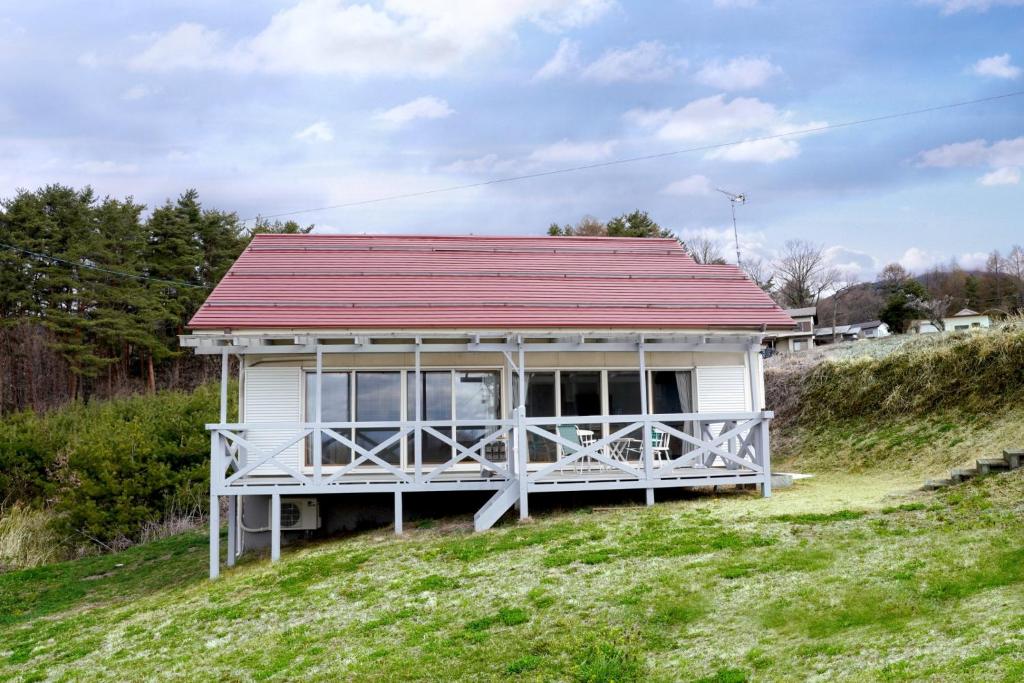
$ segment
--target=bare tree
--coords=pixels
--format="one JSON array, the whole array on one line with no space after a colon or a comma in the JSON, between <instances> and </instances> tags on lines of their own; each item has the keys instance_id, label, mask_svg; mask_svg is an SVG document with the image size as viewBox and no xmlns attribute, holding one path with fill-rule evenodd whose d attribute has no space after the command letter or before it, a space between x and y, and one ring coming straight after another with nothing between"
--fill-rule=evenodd
<instances>
[{"instance_id":1,"label":"bare tree","mask_svg":"<svg viewBox=\"0 0 1024 683\"><path fill-rule=\"evenodd\" d=\"M699 236L683 241L682 243L685 249L696 262L700 264L711 264L722 265L727 263L718 244L708 238Z\"/></svg>"},{"instance_id":2,"label":"bare tree","mask_svg":"<svg viewBox=\"0 0 1024 683\"><path fill-rule=\"evenodd\" d=\"M771 294L775 288L775 279L776 275L770 263L768 263L757 257L748 257L741 263L741 268L748 277L764 291Z\"/></svg>"},{"instance_id":3,"label":"bare tree","mask_svg":"<svg viewBox=\"0 0 1024 683\"><path fill-rule=\"evenodd\" d=\"M922 299L914 296L908 297L908 305L923 314L934 327L940 331L945 331L945 319L949 313L952 302L952 297L947 295L926 299Z\"/></svg>"},{"instance_id":4,"label":"bare tree","mask_svg":"<svg viewBox=\"0 0 1024 683\"><path fill-rule=\"evenodd\" d=\"M835 290L832 295L832 303L833 307L832 314L832 342L835 343L838 341L837 336L837 323L839 303L840 298L852 289L858 286L859 282L856 277L851 276L842 283L837 282L835 285Z\"/></svg>"},{"instance_id":5,"label":"bare tree","mask_svg":"<svg viewBox=\"0 0 1024 683\"><path fill-rule=\"evenodd\" d=\"M900 288L900 286L910 278L910 275L904 267L898 263L889 263L879 272L879 280L888 291L894 291Z\"/></svg>"},{"instance_id":6,"label":"bare tree","mask_svg":"<svg viewBox=\"0 0 1024 683\"><path fill-rule=\"evenodd\" d=\"M775 268L779 281L778 295L783 305L793 308L815 306L824 292L834 287L840 278L839 271L828 264L823 246L804 240L791 240L786 242L782 255L776 262Z\"/></svg>"},{"instance_id":7,"label":"bare tree","mask_svg":"<svg viewBox=\"0 0 1024 683\"><path fill-rule=\"evenodd\" d=\"M1005 271L1015 280L1016 290L1016 304L1018 309L1024 308L1024 249L1019 245L1014 245L1005 260Z\"/></svg>"}]
</instances>

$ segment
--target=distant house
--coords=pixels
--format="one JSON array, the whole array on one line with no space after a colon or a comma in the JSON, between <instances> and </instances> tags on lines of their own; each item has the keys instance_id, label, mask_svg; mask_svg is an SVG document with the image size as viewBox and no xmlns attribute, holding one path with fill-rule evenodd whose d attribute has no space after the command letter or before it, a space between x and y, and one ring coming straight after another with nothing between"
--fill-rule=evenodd
<instances>
[{"instance_id":1,"label":"distant house","mask_svg":"<svg viewBox=\"0 0 1024 683\"><path fill-rule=\"evenodd\" d=\"M954 315L943 319L944 331L961 331L976 328L989 328L991 323L989 316L969 309L965 308ZM932 333L940 331L930 320L916 320L911 324L910 331L919 334Z\"/></svg>"},{"instance_id":2,"label":"distant house","mask_svg":"<svg viewBox=\"0 0 1024 683\"><path fill-rule=\"evenodd\" d=\"M839 325L834 328L829 326L816 328L814 331L814 340L816 345L824 345L833 343L833 341L841 342L848 341L855 341L861 338L860 332L860 328L854 325Z\"/></svg>"},{"instance_id":3,"label":"distant house","mask_svg":"<svg viewBox=\"0 0 1024 683\"><path fill-rule=\"evenodd\" d=\"M887 324L879 320L865 322L852 325L860 329L860 337L866 339L876 339L891 336L891 332Z\"/></svg>"},{"instance_id":4,"label":"distant house","mask_svg":"<svg viewBox=\"0 0 1024 683\"><path fill-rule=\"evenodd\" d=\"M815 329L814 334L815 345L823 345L833 343L833 341L855 341L863 339L875 339L890 336L891 332L887 324L878 320L836 326L834 335L832 327L822 327Z\"/></svg>"},{"instance_id":5,"label":"distant house","mask_svg":"<svg viewBox=\"0 0 1024 683\"><path fill-rule=\"evenodd\" d=\"M779 353L789 353L806 351L812 349L814 345L814 325L816 321L816 307L807 307L805 308L788 309L784 311L797 323L795 329L788 331L779 331L766 334L763 341L765 347L773 349Z\"/></svg>"}]
</instances>

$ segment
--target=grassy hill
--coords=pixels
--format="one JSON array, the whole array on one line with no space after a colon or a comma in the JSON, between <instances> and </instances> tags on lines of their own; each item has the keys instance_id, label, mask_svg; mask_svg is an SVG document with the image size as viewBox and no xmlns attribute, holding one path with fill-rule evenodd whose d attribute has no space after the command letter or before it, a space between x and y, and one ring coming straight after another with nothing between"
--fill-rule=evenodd
<instances>
[{"instance_id":1,"label":"grassy hill","mask_svg":"<svg viewBox=\"0 0 1024 683\"><path fill-rule=\"evenodd\" d=\"M706 680L1019 680L1024 674L1024 479L1023 470L934 494L908 492L911 482L895 476L821 477L801 482L767 500L746 492L692 498L645 508L575 510L472 535L468 519L410 529L402 539L380 530L287 551L278 566L252 557L214 582L206 581L205 537L190 533L108 555L0 575L0 678L7 680L78 679L299 680Z\"/></svg>"},{"instance_id":2,"label":"grassy hill","mask_svg":"<svg viewBox=\"0 0 1024 683\"><path fill-rule=\"evenodd\" d=\"M807 355L781 357L770 361L766 376L766 395L778 418L773 426L775 463L808 471L881 472L896 470L926 476L987 456L997 456L1005 447L1024 446L1024 323L1018 318L991 330L892 338L888 340L857 342L819 349Z\"/></svg>"},{"instance_id":3,"label":"grassy hill","mask_svg":"<svg viewBox=\"0 0 1024 683\"><path fill-rule=\"evenodd\" d=\"M1002 330L835 347L809 358L775 360L769 372L768 393L780 417L773 427L777 463L817 474L764 500L752 492L690 493L652 507L573 509L474 535L471 520L457 518L416 523L399 539L385 529L288 549L277 566L251 555L216 582L207 581L206 537L190 532L110 554L0 574L0 680L111 680L163 678L186 680L575 680L579 681L936 680L1017 681L1024 673L1024 469L929 494L916 490L925 474L1024 442L1024 329L1015 322Z\"/></svg>"}]
</instances>

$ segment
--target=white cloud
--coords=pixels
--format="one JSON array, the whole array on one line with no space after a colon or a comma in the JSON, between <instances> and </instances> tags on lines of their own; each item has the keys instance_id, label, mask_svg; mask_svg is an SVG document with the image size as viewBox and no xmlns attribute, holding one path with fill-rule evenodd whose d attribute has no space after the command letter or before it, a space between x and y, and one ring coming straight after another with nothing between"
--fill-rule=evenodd
<instances>
[{"instance_id":1,"label":"white cloud","mask_svg":"<svg viewBox=\"0 0 1024 683\"><path fill-rule=\"evenodd\" d=\"M1017 6L1024 5L1024 0L922 0L927 4L939 6L942 14L947 15L955 14L963 11L972 10L978 12L987 12L991 7L1006 6Z\"/></svg>"},{"instance_id":2,"label":"white cloud","mask_svg":"<svg viewBox=\"0 0 1024 683\"><path fill-rule=\"evenodd\" d=\"M121 96L121 99L128 101L134 101L143 99L157 92L157 89L152 88L149 86L140 84L131 87L124 91Z\"/></svg>"},{"instance_id":3,"label":"white cloud","mask_svg":"<svg viewBox=\"0 0 1024 683\"><path fill-rule=\"evenodd\" d=\"M568 140L563 140L556 143L535 149L528 157L528 161L540 163L565 163L598 161L610 157L618 141L590 142L572 142Z\"/></svg>"},{"instance_id":4,"label":"white cloud","mask_svg":"<svg viewBox=\"0 0 1024 683\"><path fill-rule=\"evenodd\" d=\"M759 4L759 0L713 0L713 5L718 8L751 8L756 6Z\"/></svg>"},{"instance_id":5,"label":"white cloud","mask_svg":"<svg viewBox=\"0 0 1024 683\"><path fill-rule=\"evenodd\" d=\"M118 175L135 173L140 169L136 164L123 163L107 160L90 160L77 163L74 166L75 169L88 174L99 175Z\"/></svg>"},{"instance_id":6,"label":"white cloud","mask_svg":"<svg viewBox=\"0 0 1024 683\"><path fill-rule=\"evenodd\" d=\"M658 41L643 41L630 48L608 49L599 57L588 65L581 60L579 42L563 38L553 56L534 75L535 80L544 80L572 75L586 81L602 83L625 82L648 82L669 80L686 65L686 60L677 57L671 49Z\"/></svg>"},{"instance_id":7,"label":"white cloud","mask_svg":"<svg viewBox=\"0 0 1024 683\"><path fill-rule=\"evenodd\" d=\"M986 186L1015 185L1020 183L1021 177L1021 169L1017 167L1002 167L984 175L978 179L979 183Z\"/></svg>"},{"instance_id":8,"label":"white cloud","mask_svg":"<svg viewBox=\"0 0 1024 683\"><path fill-rule=\"evenodd\" d=\"M967 270L976 270L984 267L989 254L982 252L966 252L951 258L942 254L932 252L916 247L912 247L907 249L898 260L899 264L912 273L921 273L936 267L945 266L952 264Z\"/></svg>"},{"instance_id":9,"label":"white cloud","mask_svg":"<svg viewBox=\"0 0 1024 683\"><path fill-rule=\"evenodd\" d=\"M295 133L294 138L301 141L310 142L331 142L334 138L334 132L330 125L325 121L320 120Z\"/></svg>"},{"instance_id":10,"label":"white cloud","mask_svg":"<svg viewBox=\"0 0 1024 683\"><path fill-rule=\"evenodd\" d=\"M102 61L96 52L92 51L87 51L79 56L77 59L77 63L82 66L89 68L96 68L101 65Z\"/></svg>"},{"instance_id":11,"label":"white cloud","mask_svg":"<svg viewBox=\"0 0 1024 683\"><path fill-rule=\"evenodd\" d=\"M534 75L535 80L546 80L566 75L577 70L580 66L579 55L579 42L566 38L562 38L554 54Z\"/></svg>"},{"instance_id":12,"label":"white cloud","mask_svg":"<svg viewBox=\"0 0 1024 683\"><path fill-rule=\"evenodd\" d=\"M228 56L222 53L223 40L220 33L199 24L186 22L181 24L164 34L157 36L150 46L131 60L130 65L136 69L150 71L167 71L183 68L197 69L225 62ZM231 61L238 60L236 55Z\"/></svg>"},{"instance_id":13,"label":"white cloud","mask_svg":"<svg viewBox=\"0 0 1024 683\"><path fill-rule=\"evenodd\" d=\"M705 175L696 174L683 179L672 182L662 190L663 194L679 196L702 196L711 194L714 189L709 179Z\"/></svg>"},{"instance_id":14,"label":"white cloud","mask_svg":"<svg viewBox=\"0 0 1024 683\"><path fill-rule=\"evenodd\" d=\"M441 171L452 173L462 173L477 174L497 171L507 162L503 161L495 154L491 153L479 157L468 159L459 159L446 165L441 167Z\"/></svg>"},{"instance_id":15,"label":"white cloud","mask_svg":"<svg viewBox=\"0 0 1024 683\"><path fill-rule=\"evenodd\" d=\"M435 97L428 96L421 97L379 113L374 117L377 121L391 127L402 127L417 119L441 119L449 116L455 112L445 100Z\"/></svg>"},{"instance_id":16,"label":"white cloud","mask_svg":"<svg viewBox=\"0 0 1024 683\"><path fill-rule=\"evenodd\" d=\"M824 126L824 122L797 123L793 112L781 111L771 104L756 98L737 97L728 102L725 95L716 95L691 102L679 109L645 110L633 110L626 113L626 118L640 127L653 130L655 136L662 140L693 143L713 143L728 142L735 138L755 138L792 133L804 129ZM793 137L766 140L752 140L741 144L708 151L704 158L731 161L749 161L770 163L796 156L800 153L799 142Z\"/></svg>"},{"instance_id":17,"label":"white cloud","mask_svg":"<svg viewBox=\"0 0 1024 683\"><path fill-rule=\"evenodd\" d=\"M686 62L674 56L669 48L657 41L643 41L628 49L612 49L607 51L599 58L581 70L581 78L602 83L621 82L640 82L669 80L680 68L685 66Z\"/></svg>"},{"instance_id":18,"label":"white cloud","mask_svg":"<svg viewBox=\"0 0 1024 683\"><path fill-rule=\"evenodd\" d=\"M873 280L879 268L878 259L865 252L839 245L826 248L824 252L824 258L829 265L838 270L842 278L848 282L856 281L861 282Z\"/></svg>"},{"instance_id":19,"label":"white cloud","mask_svg":"<svg viewBox=\"0 0 1024 683\"><path fill-rule=\"evenodd\" d=\"M516 2L480 2L441 0L386 0L380 8L364 4L347 4L341 0L303 0L276 13L262 31L228 46L219 32L195 23L183 23L160 36L131 62L136 69L163 70L182 68L204 68L289 74L300 73L360 77L379 76L439 76L472 58L513 42L519 25L529 22L555 32L595 22L614 5L610 0L520 0Z\"/></svg>"},{"instance_id":20,"label":"white cloud","mask_svg":"<svg viewBox=\"0 0 1024 683\"><path fill-rule=\"evenodd\" d=\"M1011 56L1007 53L982 59L973 64L971 71L978 76L992 77L1006 79L1016 79L1023 73L1021 68L1011 64Z\"/></svg>"},{"instance_id":21,"label":"white cloud","mask_svg":"<svg viewBox=\"0 0 1024 683\"><path fill-rule=\"evenodd\" d=\"M989 144L984 138L965 142L948 144L919 153L917 165L922 167L949 168L987 166L995 170L979 178L979 183L988 186L1012 184L1019 182L1020 167L1024 166L1024 136L1002 140Z\"/></svg>"},{"instance_id":22,"label":"white cloud","mask_svg":"<svg viewBox=\"0 0 1024 683\"><path fill-rule=\"evenodd\" d=\"M702 84L728 91L746 90L760 87L768 81L782 73L782 69L772 63L769 59L762 57L738 57L725 62L717 60L706 63L695 75L695 79Z\"/></svg>"}]
</instances>

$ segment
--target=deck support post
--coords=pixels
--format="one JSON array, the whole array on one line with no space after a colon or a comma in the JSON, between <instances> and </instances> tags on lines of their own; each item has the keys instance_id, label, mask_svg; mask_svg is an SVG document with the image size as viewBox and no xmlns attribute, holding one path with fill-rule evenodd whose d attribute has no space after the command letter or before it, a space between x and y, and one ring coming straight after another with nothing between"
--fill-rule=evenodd
<instances>
[{"instance_id":1,"label":"deck support post","mask_svg":"<svg viewBox=\"0 0 1024 683\"><path fill-rule=\"evenodd\" d=\"M764 480L762 486L761 492L763 497L770 497L772 494L771 466L770 449L769 424L768 419L762 418L757 428L759 432L758 442L761 450L760 458L763 469Z\"/></svg>"},{"instance_id":2,"label":"deck support post","mask_svg":"<svg viewBox=\"0 0 1024 683\"><path fill-rule=\"evenodd\" d=\"M271 518L270 522L271 530L271 562L277 562L280 558L281 534L280 521L281 523L281 499L280 494L276 493L271 494Z\"/></svg>"},{"instance_id":3,"label":"deck support post","mask_svg":"<svg viewBox=\"0 0 1024 683\"><path fill-rule=\"evenodd\" d=\"M228 495L227 522L227 546L226 565L231 568L235 565L237 553L237 529L238 525L237 508L238 496L232 495Z\"/></svg>"},{"instance_id":4,"label":"deck support post","mask_svg":"<svg viewBox=\"0 0 1024 683\"><path fill-rule=\"evenodd\" d=\"M220 531L219 508L219 500L217 494L211 491L210 500L209 525L209 579L217 579L219 575L219 560L220 550L219 545Z\"/></svg>"},{"instance_id":5,"label":"deck support post","mask_svg":"<svg viewBox=\"0 0 1024 683\"><path fill-rule=\"evenodd\" d=\"M210 464L209 532L209 579L216 579L219 575L219 529L220 525L219 512L219 500L216 492L219 481L223 475L220 463L221 436L217 431L211 431Z\"/></svg>"},{"instance_id":6,"label":"deck support post","mask_svg":"<svg viewBox=\"0 0 1024 683\"><path fill-rule=\"evenodd\" d=\"M637 346L641 401L641 414L644 418L642 433L642 451L644 478L649 481L653 478L652 447L652 432L651 425L647 418L649 414L649 402L646 363L646 352L644 339L642 335L638 339ZM646 488L646 505L651 506L654 502L654 493L653 488Z\"/></svg>"},{"instance_id":7,"label":"deck support post","mask_svg":"<svg viewBox=\"0 0 1024 683\"><path fill-rule=\"evenodd\" d=\"M403 535L403 508L402 491L395 491L394 496L394 527L396 535Z\"/></svg>"},{"instance_id":8,"label":"deck support post","mask_svg":"<svg viewBox=\"0 0 1024 683\"><path fill-rule=\"evenodd\" d=\"M517 461L516 474L519 486L519 518L523 520L529 518L528 495L528 455L527 432L524 420L525 414L526 381L525 366L525 354L522 339L517 338L518 348L517 365L519 389L518 404L516 411L517 432L516 445L516 455Z\"/></svg>"}]
</instances>

